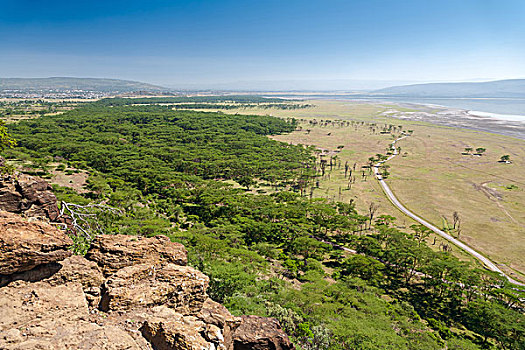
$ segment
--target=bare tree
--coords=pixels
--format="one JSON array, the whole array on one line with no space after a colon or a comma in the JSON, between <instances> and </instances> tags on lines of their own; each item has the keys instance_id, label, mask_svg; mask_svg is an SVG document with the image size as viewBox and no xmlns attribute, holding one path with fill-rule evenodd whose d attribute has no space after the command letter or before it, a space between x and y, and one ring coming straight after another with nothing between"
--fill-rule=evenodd
<instances>
[{"instance_id":1,"label":"bare tree","mask_svg":"<svg viewBox=\"0 0 525 350\"><path fill-rule=\"evenodd\" d=\"M368 208L369 214L369 229L371 226L371 224L375 214L378 208L378 204L377 206L374 202L371 202Z\"/></svg>"},{"instance_id":2,"label":"bare tree","mask_svg":"<svg viewBox=\"0 0 525 350\"><path fill-rule=\"evenodd\" d=\"M103 217L109 215L118 216L123 214L122 210L101 204L95 204L81 205L65 202L61 202L61 208L59 218L63 217L66 223L64 224L70 233L76 235L80 235L89 240L93 239L98 234L103 234L103 227L102 223Z\"/></svg>"},{"instance_id":3,"label":"bare tree","mask_svg":"<svg viewBox=\"0 0 525 350\"><path fill-rule=\"evenodd\" d=\"M459 215L457 211L454 211L453 216L453 229L456 229L456 226L460 220Z\"/></svg>"}]
</instances>

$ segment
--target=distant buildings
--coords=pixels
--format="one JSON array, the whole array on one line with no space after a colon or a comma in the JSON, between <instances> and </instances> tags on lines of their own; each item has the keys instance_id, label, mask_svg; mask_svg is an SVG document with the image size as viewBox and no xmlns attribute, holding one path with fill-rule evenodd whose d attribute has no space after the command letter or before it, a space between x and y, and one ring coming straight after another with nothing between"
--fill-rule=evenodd
<instances>
[{"instance_id":1,"label":"distant buildings","mask_svg":"<svg viewBox=\"0 0 525 350\"><path fill-rule=\"evenodd\" d=\"M0 90L0 98L8 98L31 99L36 98L59 99L70 99L74 98L85 99L98 99L115 95L119 93L118 91L112 92L90 91L86 90L72 89L71 90L67 89L62 90L56 89L45 90L11 89Z\"/></svg>"}]
</instances>

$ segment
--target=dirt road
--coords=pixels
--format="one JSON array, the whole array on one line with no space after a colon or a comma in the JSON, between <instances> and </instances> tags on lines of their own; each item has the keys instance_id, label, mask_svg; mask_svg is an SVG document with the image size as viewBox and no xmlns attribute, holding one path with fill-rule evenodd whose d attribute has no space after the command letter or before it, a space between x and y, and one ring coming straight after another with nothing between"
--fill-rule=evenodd
<instances>
[{"instance_id":1,"label":"dirt road","mask_svg":"<svg viewBox=\"0 0 525 350\"><path fill-rule=\"evenodd\" d=\"M391 202L402 212L416 221L425 226L437 234L465 251L483 263L486 268L492 271L497 272L506 277L511 283L522 286L525 286L525 284L515 280L506 274L493 262L464 243L453 237L425 220L409 210L401 204L385 181L380 173L379 168L383 163L390 160L398 155L398 151L395 146L397 142L407 137L408 136L403 136L392 142L393 154L385 160L379 162L374 165L374 173L385 193Z\"/></svg>"}]
</instances>

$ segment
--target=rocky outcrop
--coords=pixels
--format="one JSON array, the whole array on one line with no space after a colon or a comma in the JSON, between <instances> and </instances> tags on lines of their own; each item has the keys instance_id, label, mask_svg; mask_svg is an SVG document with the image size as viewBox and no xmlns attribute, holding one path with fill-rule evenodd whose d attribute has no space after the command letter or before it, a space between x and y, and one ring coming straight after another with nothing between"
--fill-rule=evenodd
<instances>
[{"instance_id":1,"label":"rocky outcrop","mask_svg":"<svg viewBox=\"0 0 525 350\"><path fill-rule=\"evenodd\" d=\"M179 314L167 319L162 319L154 318L146 321L141 328L142 335L152 344L155 349L162 350L180 349L189 350L199 350L226 349L221 330L212 325L208 325L192 316L184 316Z\"/></svg>"},{"instance_id":2,"label":"rocky outcrop","mask_svg":"<svg viewBox=\"0 0 525 350\"><path fill-rule=\"evenodd\" d=\"M59 217L59 212L56 198L52 191L52 187L47 182L40 178L22 174L10 175L0 176L0 209L12 213L22 214L27 217L40 217L52 221L56 221Z\"/></svg>"},{"instance_id":3,"label":"rocky outcrop","mask_svg":"<svg viewBox=\"0 0 525 350\"><path fill-rule=\"evenodd\" d=\"M233 337L235 350L264 350L268 349L281 350L286 350L293 349L293 345L282 330L278 321L274 319L256 316L241 316L241 325L236 329Z\"/></svg>"},{"instance_id":4,"label":"rocky outcrop","mask_svg":"<svg viewBox=\"0 0 525 350\"><path fill-rule=\"evenodd\" d=\"M48 283L53 286L71 282L77 282L81 284L84 293L89 306L96 307L99 305L101 298L101 286L105 280L101 271L96 263L88 260L81 256L74 255L58 263L59 267L58 271L47 279Z\"/></svg>"},{"instance_id":5,"label":"rocky outcrop","mask_svg":"<svg viewBox=\"0 0 525 350\"><path fill-rule=\"evenodd\" d=\"M141 306L148 306L165 305L172 308L185 315L189 315L198 313L207 297L206 290L208 286L209 278L200 272L190 267L171 264L157 267L148 263L126 267L118 271L107 279L102 288L103 294L100 306L102 311L117 310L126 310Z\"/></svg>"},{"instance_id":6,"label":"rocky outcrop","mask_svg":"<svg viewBox=\"0 0 525 350\"><path fill-rule=\"evenodd\" d=\"M68 249L73 243L69 237L63 232L48 224L41 222L30 222L17 215L5 212L0 212L0 275L9 275L30 270L38 266L63 260L71 255L71 251Z\"/></svg>"},{"instance_id":7,"label":"rocky outcrop","mask_svg":"<svg viewBox=\"0 0 525 350\"><path fill-rule=\"evenodd\" d=\"M66 250L71 241L60 231L45 223L31 222L16 215L0 212L0 267L3 274L4 285L0 290L0 349L146 349L153 350L172 349L191 350L292 349L288 339L274 319L247 317L233 317L225 307L209 299L206 293L209 280L207 276L186 265L186 251L182 245L172 242L166 237L147 238L116 235L98 237L86 257L73 256Z\"/></svg>"},{"instance_id":8,"label":"rocky outcrop","mask_svg":"<svg viewBox=\"0 0 525 350\"><path fill-rule=\"evenodd\" d=\"M215 326L222 330L222 335L225 344L233 344L233 333L239 326L241 322L241 318L232 316L228 310L222 305L208 298L204 303L202 308L198 316L199 319L203 320L206 324Z\"/></svg>"},{"instance_id":9,"label":"rocky outcrop","mask_svg":"<svg viewBox=\"0 0 525 350\"><path fill-rule=\"evenodd\" d=\"M124 330L115 326L101 326L89 320L88 306L82 291L82 285L78 283L69 283L53 286L46 282L38 282L34 283L18 281L6 287L0 288L0 308L2 312L0 318L0 348L8 350L13 349L94 349L131 349L136 350L143 349L142 345L138 343Z\"/></svg>"},{"instance_id":10,"label":"rocky outcrop","mask_svg":"<svg viewBox=\"0 0 525 350\"><path fill-rule=\"evenodd\" d=\"M139 236L117 235L103 235L98 237L92 242L91 246L86 255L86 259L96 262L101 268L104 274L108 276L125 267L137 264L161 265L169 263L180 265L187 265L187 252L185 248L182 244L172 242L165 236L156 236L151 238L147 238Z\"/></svg>"}]
</instances>

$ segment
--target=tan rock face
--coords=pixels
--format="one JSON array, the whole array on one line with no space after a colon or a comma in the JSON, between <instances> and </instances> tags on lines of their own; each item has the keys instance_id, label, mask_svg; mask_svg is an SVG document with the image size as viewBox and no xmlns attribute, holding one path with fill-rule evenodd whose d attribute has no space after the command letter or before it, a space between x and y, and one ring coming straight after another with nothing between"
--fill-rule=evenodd
<instances>
[{"instance_id":1,"label":"tan rock face","mask_svg":"<svg viewBox=\"0 0 525 350\"><path fill-rule=\"evenodd\" d=\"M226 349L233 349L233 333L239 326L241 322L241 318L232 316L228 310L222 305L208 298L204 303L202 308L197 317L202 320L208 325L213 325L222 331L223 343Z\"/></svg>"},{"instance_id":2,"label":"tan rock face","mask_svg":"<svg viewBox=\"0 0 525 350\"><path fill-rule=\"evenodd\" d=\"M40 265L30 270L16 273L9 275L0 275L0 288L14 281L18 281L35 282L43 280L52 276L59 271L61 267L60 263L55 262Z\"/></svg>"},{"instance_id":3,"label":"tan rock face","mask_svg":"<svg viewBox=\"0 0 525 350\"><path fill-rule=\"evenodd\" d=\"M14 213L23 214L28 217L39 217L46 218L52 221L56 221L59 215L59 211L57 205L57 200L52 191L52 187L47 182L40 178L22 174L16 176L12 175L7 175L0 178L0 210L2 210Z\"/></svg>"},{"instance_id":4,"label":"tan rock face","mask_svg":"<svg viewBox=\"0 0 525 350\"><path fill-rule=\"evenodd\" d=\"M151 238L147 238L138 236L116 235L103 235L96 238L92 244L86 255L87 259L96 262L101 268L105 276L108 276L120 269L131 265L147 263L154 265L162 265L170 263L178 265L187 265L187 252L182 244L171 242L166 236L156 236Z\"/></svg>"},{"instance_id":5,"label":"tan rock face","mask_svg":"<svg viewBox=\"0 0 525 350\"><path fill-rule=\"evenodd\" d=\"M126 267L118 271L107 279L102 288L103 292L100 307L102 311L117 310L128 310L135 307L165 305L174 309L178 312L185 315L196 314L201 310L204 302L207 298L206 291L210 279L200 272L190 267L171 264L159 267L148 264L141 264Z\"/></svg>"},{"instance_id":6,"label":"tan rock face","mask_svg":"<svg viewBox=\"0 0 525 350\"><path fill-rule=\"evenodd\" d=\"M31 283L22 281L18 281L0 289L0 308L2 311L2 317L0 320L0 329L4 330L9 326L22 326L37 322L37 324L44 314L49 321L53 321L66 316L73 321L77 321L81 319L86 315L88 310L86 301L84 297L80 283L71 283L58 286L50 286L48 283L42 282Z\"/></svg>"},{"instance_id":7,"label":"tan rock face","mask_svg":"<svg viewBox=\"0 0 525 350\"><path fill-rule=\"evenodd\" d=\"M80 283L68 283L56 286L52 286L46 282L31 283L19 281L0 289L0 308L2 312L0 319L0 349L97 349L142 349L129 334L117 327L102 327L88 320L88 308Z\"/></svg>"},{"instance_id":8,"label":"tan rock face","mask_svg":"<svg viewBox=\"0 0 525 350\"><path fill-rule=\"evenodd\" d=\"M233 317L225 307L209 299L206 293L209 277L186 265L186 251L182 245L173 243L166 237L145 238L119 235L98 237L86 258L72 255L67 249L72 243L66 235L48 224L28 221L17 215L0 211L0 349L100 349L161 350L165 349L196 350L293 349L276 320L258 317Z\"/></svg>"},{"instance_id":9,"label":"tan rock face","mask_svg":"<svg viewBox=\"0 0 525 350\"><path fill-rule=\"evenodd\" d=\"M283 350L288 350L295 348L286 335L282 330L278 321L274 319L256 316L241 316L241 323L234 333L234 350L264 350L268 349Z\"/></svg>"},{"instance_id":10,"label":"tan rock face","mask_svg":"<svg viewBox=\"0 0 525 350\"><path fill-rule=\"evenodd\" d=\"M101 296L100 289L105 280L103 275L96 263L88 260L81 256L74 255L58 263L60 267L58 271L45 281L52 285L58 285L70 282L76 282L81 283L86 298L88 302L89 306L95 307L99 304Z\"/></svg>"},{"instance_id":11,"label":"tan rock face","mask_svg":"<svg viewBox=\"0 0 525 350\"><path fill-rule=\"evenodd\" d=\"M141 329L142 334L153 346L156 350L170 350L174 349L181 350L216 350L215 343L204 338L206 331L206 325L201 321L197 320L193 317L186 317L179 315L169 320L157 319L153 318L145 322ZM220 330L219 335L220 338Z\"/></svg>"},{"instance_id":12,"label":"tan rock face","mask_svg":"<svg viewBox=\"0 0 525 350\"><path fill-rule=\"evenodd\" d=\"M4 212L0 212L0 274L7 275L30 270L39 265L60 261L70 256L72 252L67 249L73 243L69 237L63 232L48 224L41 222L29 222L17 215Z\"/></svg>"}]
</instances>

